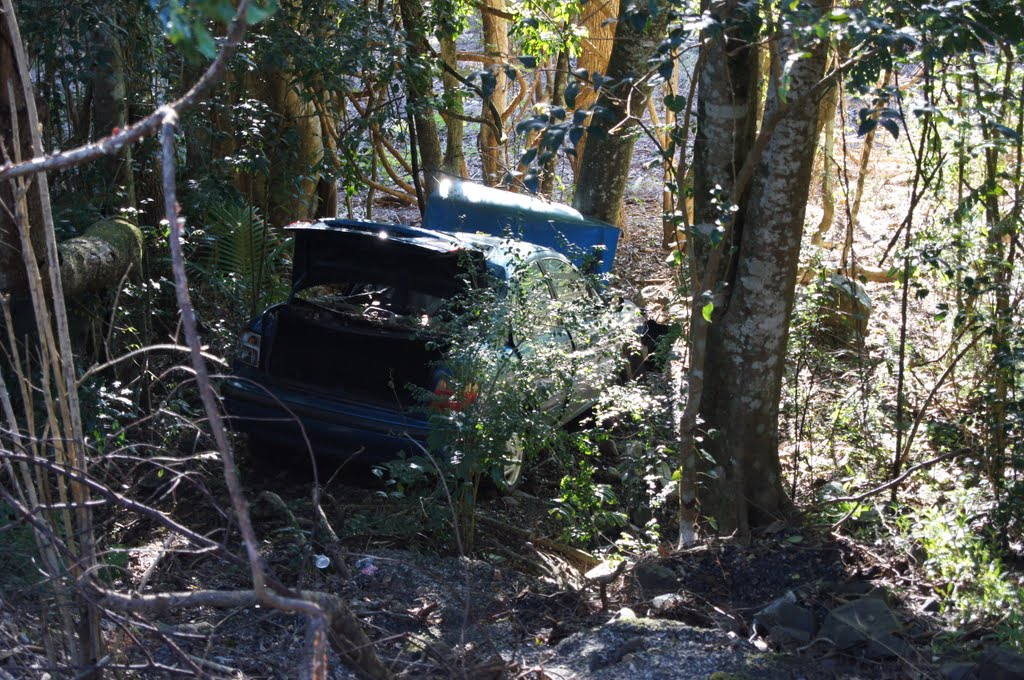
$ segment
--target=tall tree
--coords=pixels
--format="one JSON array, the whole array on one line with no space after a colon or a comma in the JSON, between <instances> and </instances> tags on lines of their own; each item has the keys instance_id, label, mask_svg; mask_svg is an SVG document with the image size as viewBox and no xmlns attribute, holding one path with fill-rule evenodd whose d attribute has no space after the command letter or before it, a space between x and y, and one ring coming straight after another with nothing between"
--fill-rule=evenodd
<instances>
[{"instance_id":1,"label":"tall tree","mask_svg":"<svg viewBox=\"0 0 1024 680\"><path fill-rule=\"evenodd\" d=\"M92 74L92 118L95 140L111 134L114 130L126 127L128 120L128 103L126 95L126 68L121 36L122 29L113 23L101 22L94 29L91 36ZM108 182L107 186L98 193L100 213L108 215L116 214L119 208L135 208L136 201L131 148L127 147L118 154L104 158L99 164L100 175ZM119 14L115 7L111 20Z\"/></svg>"},{"instance_id":2,"label":"tall tree","mask_svg":"<svg viewBox=\"0 0 1024 680\"><path fill-rule=\"evenodd\" d=\"M484 0L481 12L484 46L485 63L488 74L485 89L490 106L485 106L483 112L485 123L480 126L479 143L485 184L496 185L504 176L508 164L505 154L504 125L503 118L507 105L509 81L506 71L510 56L510 46L504 0Z\"/></svg>"},{"instance_id":3,"label":"tall tree","mask_svg":"<svg viewBox=\"0 0 1024 680\"><path fill-rule=\"evenodd\" d=\"M645 109L651 89L647 63L665 32L668 21L668 3L662 0L648 4L652 11L649 15L631 3L621 3L612 52L608 63L607 84L601 87L588 132L588 138L580 158L573 206L587 215L622 225L623 196L632 158L635 139L629 132Z\"/></svg>"},{"instance_id":4,"label":"tall tree","mask_svg":"<svg viewBox=\"0 0 1024 680\"><path fill-rule=\"evenodd\" d=\"M427 39L426 24L423 7L417 0L398 0L402 24L406 34L406 62L405 67L407 112L411 121L419 157L419 166L424 182L423 191L429 195L438 181L436 175L443 165L443 157L437 125L434 119L434 110L431 102L433 95L433 74L431 54L432 50Z\"/></svg>"},{"instance_id":5,"label":"tall tree","mask_svg":"<svg viewBox=\"0 0 1024 680\"><path fill-rule=\"evenodd\" d=\"M702 499L702 513L714 517L724 531L768 523L784 515L790 505L782 486L778 452L778 414L787 340L794 298L798 260L816 141L818 105L829 42L792 28L814 24L831 5L831 0L814 0L801 6L781 5L777 26L792 27L782 33L773 48L764 117L757 142L749 146L750 112L756 109L749 71L753 62L727 63L733 53L727 43L706 53L706 69L736 76L716 83L701 81L700 137L706 150L721 149L720 161L728 163L724 178L735 181L725 196L711 185L707 172L721 172L722 166L696 167L695 214L707 218L717 215L716 221L696 228L712 247L693 250L711 268L719 258L723 266L710 276L717 284L705 293L714 310L708 327L706 305L695 305L691 325L695 343L706 332L706 347L692 349L706 354L704 365L690 370L701 370L703 386L699 409L710 435L707 445L716 462L711 491ZM729 106L718 103L719 88L734 92ZM734 11L740 3L722 3ZM716 235L727 236L716 244Z\"/></svg>"}]
</instances>

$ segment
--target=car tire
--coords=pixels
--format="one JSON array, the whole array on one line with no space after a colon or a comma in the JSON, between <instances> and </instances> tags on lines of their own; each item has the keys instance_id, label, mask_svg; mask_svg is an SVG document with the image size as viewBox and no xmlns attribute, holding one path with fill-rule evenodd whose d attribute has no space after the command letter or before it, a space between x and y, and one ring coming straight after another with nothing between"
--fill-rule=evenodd
<instances>
[{"instance_id":1,"label":"car tire","mask_svg":"<svg viewBox=\"0 0 1024 680\"><path fill-rule=\"evenodd\" d=\"M499 470L500 474L497 485L502 491L510 491L517 487L522 478L522 471L525 460L525 450L520 435L512 434L506 443L503 458Z\"/></svg>"}]
</instances>

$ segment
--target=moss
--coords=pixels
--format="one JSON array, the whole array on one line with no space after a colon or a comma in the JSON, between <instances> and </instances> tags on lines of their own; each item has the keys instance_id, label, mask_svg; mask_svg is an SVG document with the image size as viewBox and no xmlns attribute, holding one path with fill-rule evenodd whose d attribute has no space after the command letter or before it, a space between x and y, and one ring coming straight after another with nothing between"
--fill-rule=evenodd
<instances>
[{"instance_id":1,"label":"moss","mask_svg":"<svg viewBox=\"0 0 1024 680\"><path fill-rule=\"evenodd\" d=\"M124 218L112 218L98 222L93 225L83 234L83 238L94 238L109 244L112 249L119 253L131 253L130 260L136 270L141 265L143 244L143 234L139 228Z\"/></svg>"}]
</instances>

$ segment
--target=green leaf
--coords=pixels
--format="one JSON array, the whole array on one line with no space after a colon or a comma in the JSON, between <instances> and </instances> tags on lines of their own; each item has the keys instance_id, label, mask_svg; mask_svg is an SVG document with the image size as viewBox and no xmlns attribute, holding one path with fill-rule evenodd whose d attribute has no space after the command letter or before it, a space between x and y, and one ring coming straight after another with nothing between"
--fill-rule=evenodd
<instances>
[{"instance_id":1,"label":"green leaf","mask_svg":"<svg viewBox=\"0 0 1024 680\"><path fill-rule=\"evenodd\" d=\"M706 520L713 530L718 531L719 527L717 520L711 516L706 516Z\"/></svg>"},{"instance_id":2,"label":"green leaf","mask_svg":"<svg viewBox=\"0 0 1024 680\"><path fill-rule=\"evenodd\" d=\"M217 48L212 36L205 26L197 23L194 27L194 33L196 40L196 49L204 56L211 59L215 58L217 53Z\"/></svg>"},{"instance_id":3,"label":"green leaf","mask_svg":"<svg viewBox=\"0 0 1024 680\"><path fill-rule=\"evenodd\" d=\"M882 119L878 121L878 124L888 131L893 135L894 139L898 139L899 135L899 127L897 123L893 120L889 119Z\"/></svg>"},{"instance_id":4,"label":"green leaf","mask_svg":"<svg viewBox=\"0 0 1024 680\"><path fill-rule=\"evenodd\" d=\"M1014 141L1020 141L1020 137L1015 130L1004 125L992 122L991 127L1003 136Z\"/></svg>"},{"instance_id":5,"label":"green leaf","mask_svg":"<svg viewBox=\"0 0 1024 680\"><path fill-rule=\"evenodd\" d=\"M792 544L798 544L804 541L804 536L797 534L787 536L786 541Z\"/></svg>"},{"instance_id":6,"label":"green leaf","mask_svg":"<svg viewBox=\"0 0 1024 680\"><path fill-rule=\"evenodd\" d=\"M579 83L574 80L569 82L565 89L564 94L566 105L571 108L575 108L577 97L580 91Z\"/></svg>"},{"instance_id":7,"label":"green leaf","mask_svg":"<svg viewBox=\"0 0 1024 680\"><path fill-rule=\"evenodd\" d=\"M707 302L702 308L702 315L705 321L710 324L712 321L712 315L714 308L713 302Z\"/></svg>"},{"instance_id":8,"label":"green leaf","mask_svg":"<svg viewBox=\"0 0 1024 680\"><path fill-rule=\"evenodd\" d=\"M666 108L676 113L678 113L684 110L687 102L686 96L670 94L665 97L664 101Z\"/></svg>"}]
</instances>

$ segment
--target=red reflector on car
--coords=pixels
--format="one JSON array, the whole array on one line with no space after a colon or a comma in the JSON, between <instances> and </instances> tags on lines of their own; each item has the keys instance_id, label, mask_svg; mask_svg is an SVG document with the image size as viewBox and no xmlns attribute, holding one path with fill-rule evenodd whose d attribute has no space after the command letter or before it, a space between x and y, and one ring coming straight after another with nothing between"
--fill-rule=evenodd
<instances>
[{"instance_id":1,"label":"red reflector on car","mask_svg":"<svg viewBox=\"0 0 1024 680\"><path fill-rule=\"evenodd\" d=\"M459 394L452 390L447 381L443 379L439 380L433 393L436 398L433 403L434 408L453 411L462 411L476 401L478 394L478 389L475 385L471 385Z\"/></svg>"}]
</instances>

